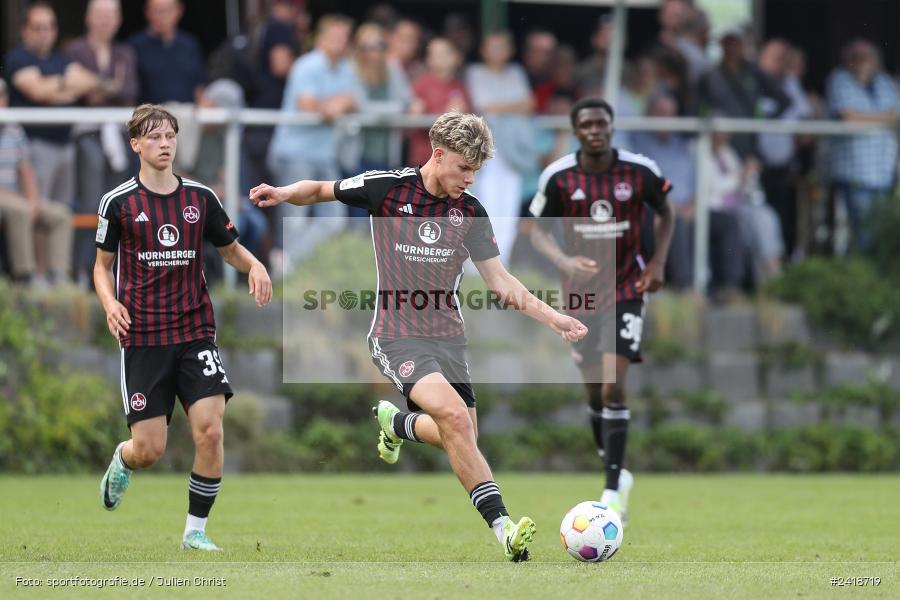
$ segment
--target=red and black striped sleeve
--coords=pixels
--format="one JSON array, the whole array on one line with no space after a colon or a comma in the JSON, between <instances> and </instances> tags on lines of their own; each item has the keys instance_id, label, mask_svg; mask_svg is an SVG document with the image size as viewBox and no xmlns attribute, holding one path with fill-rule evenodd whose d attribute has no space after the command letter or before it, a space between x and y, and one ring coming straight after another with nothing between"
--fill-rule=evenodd
<instances>
[{"instance_id":1,"label":"red and black striped sleeve","mask_svg":"<svg viewBox=\"0 0 900 600\"><path fill-rule=\"evenodd\" d=\"M490 259L500 255L500 253L489 217L486 211L479 201L474 200L475 206L473 223L467 232L463 242L468 251L473 262L482 261Z\"/></svg>"},{"instance_id":2,"label":"red and black striped sleeve","mask_svg":"<svg viewBox=\"0 0 900 600\"><path fill-rule=\"evenodd\" d=\"M237 229L227 214L218 198L212 191L201 190L205 197L206 201L206 217L204 225L204 238L212 243L215 247L222 247L227 246L236 240L239 236Z\"/></svg>"},{"instance_id":3,"label":"red and black striped sleeve","mask_svg":"<svg viewBox=\"0 0 900 600\"><path fill-rule=\"evenodd\" d=\"M334 193L337 200L347 205L368 210L371 214L376 214L383 203L388 192L404 179L414 173L410 168L399 171L368 171L352 177L334 182Z\"/></svg>"}]
</instances>

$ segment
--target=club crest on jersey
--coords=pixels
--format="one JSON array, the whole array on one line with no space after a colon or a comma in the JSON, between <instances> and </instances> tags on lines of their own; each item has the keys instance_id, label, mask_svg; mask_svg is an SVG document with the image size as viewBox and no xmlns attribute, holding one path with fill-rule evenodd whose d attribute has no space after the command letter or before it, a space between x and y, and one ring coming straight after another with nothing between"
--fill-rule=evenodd
<instances>
[{"instance_id":1,"label":"club crest on jersey","mask_svg":"<svg viewBox=\"0 0 900 600\"><path fill-rule=\"evenodd\" d=\"M621 182L615 185L614 192L615 199L623 202L628 200L632 197L633 191L632 187L629 183L625 182Z\"/></svg>"},{"instance_id":2,"label":"club crest on jersey","mask_svg":"<svg viewBox=\"0 0 900 600\"><path fill-rule=\"evenodd\" d=\"M130 403L132 410L136 411L140 411L144 410L147 404L146 397L141 393L134 393L130 399Z\"/></svg>"},{"instance_id":3,"label":"club crest on jersey","mask_svg":"<svg viewBox=\"0 0 900 600\"><path fill-rule=\"evenodd\" d=\"M612 205L606 200L600 199L602 200L597 200L591 205L590 210L591 217L594 221L602 223L609 221L613 214Z\"/></svg>"},{"instance_id":4,"label":"club crest on jersey","mask_svg":"<svg viewBox=\"0 0 900 600\"><path fill-rule=\"evenodd\" d=\"M183 217L185 221L192 224L196 223L200 218L200 211L194 205L189 205L184 208L183 213Z\"/></svg>"},{"instance_id":5,"label":"club crest on jersey","mask_svg":"<svg viewBox=\"0 0 900 600\"><path fill-rule=\"evenodd\" d=\"M166 247L171 247L178 243L180 236L178 229L172 225L166 224L159 228L157 235L159 243Z\"/></svg>"},{"instance_id":6,"label":"club crest on jersey","mask_svg":"<svg viewBox=\"0 0 900 600\"><path fill-rule=\"evenodd\" d=\"M401 376L405 378L409 377L414 371L415 367L414 361L409 360L402 363L399 368L398 371Z\"/></svg>"},{"instance_id":7,"label":"club crest on jersey","mask_svg":"<svg viewBox=\"0 0 900 600\"><path fill-rule=\"evenodd\" d=\"M439 240L442 232L440 227L435 221L425 221L419 226L418 233L419 236L422 241L427 244L433 244Z\"/></svg>"},{"instance_id":8,"label":"club crest on jersey","mask_svg":"<svg viewBox=\"0 0 900 600\"><path fill-rule=\"evenodd\" d=\"M460 209L456 208L451 208L448 214L450 224L456 227L458 227L462 225L464 221L464 217L463 213Z\"/></svg>"}]
</instances>

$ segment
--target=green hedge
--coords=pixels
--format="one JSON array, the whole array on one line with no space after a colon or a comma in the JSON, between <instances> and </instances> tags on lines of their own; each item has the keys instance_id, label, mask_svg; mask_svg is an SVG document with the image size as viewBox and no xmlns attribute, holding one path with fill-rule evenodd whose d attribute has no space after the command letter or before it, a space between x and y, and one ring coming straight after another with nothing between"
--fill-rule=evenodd
<instances>
[{"instance_id":1,"label":"green hedge","mask_svg":"<svg viewBox=\"0 0 900 600\"><path fill-rule=\"evenodd\" d=\"M888 471L900 469L900 432L886 425L879 430L827 421L816 425L754 432L719 425L723 411L721 398L715 392L702 391L680 394L675 401L705 420L706 424L662 422L645 430L635 429L629 433L628 465L643 471L816 471ZM328 402L330 415L297 418L289 431L272 435L249 423L260 414L254 409L239 418L246 433L238 443L226 422L226 447L241 451L241 467L246 470L324 472L355 471L427 471L448 469L443 452L425 445L406 443L400 463L392 468L379 461L375 449L377 429L368 410L377 395L366 396L367 386L296 386L293 399L298 407L308 403L301 414L312 415ZM536 386L511 398L494 388L479 386L477 396L489 406L511 401L514 413L526 419L527 425L514 431L482 435L478 442L493 468L500 470L541 471L595 471L601 467L587 421L582 425L565 425L548 422L547 415L573 401L584 402L572 389L564 386ZM879 384L869 383L844 396L847 406L867 407L879 393ZM238 405L253 405L254 398L242 398ZM486 415L490 408L480 404L480 415ZM839 394L837 389L824 392L823 397Z\"/></svg>"},{"instance_id":2,"label":"green hedge","mask_svg":"<svg viewBox=\"0 0 900 600\"><path fill-rule=\"evenodd\" d=\"M0 281L0 471L33 472L66 471L107 462L116 442L126 431L121 416L118 388L97 375L73 374L50 369L43 358L53 351L49 325L34 308L30 308L8 284Z\"/></svg>"},{"instance_id":3,"label":"green hedge","mask_svg":"<svg viewBox=\"0 0 900 600\"><path fill-rule=\"evenodd\" d=\"M900 277L900 265L896 259L900 254L900 238L897 234L900 229L900 195L895 194L892 198L886 198L876 203L873 207L869 225L874 242L871 254L871 259L879 271L890 281L898 281Z\"/></svg>"},{"instance_id":4,"label":"green hedge","mask_svg":"<svg viewBox=\"0 0 900 600\"><path fill-rule=\"evenodd\" d=\"M667 400L652 396L634 404L647 418L649 429L633 429L629 435L629 464L641 471L710 471L743 470L817 471L840 470L883 471L900 469L900 435L886 424L879 431L834 422L848 407L875 408L882 417L892 417L898 401L898 392L889 393L884 384L872 381L857 386L832 388L795 399L799 402L814 402L823 407L823 422L812 426L752 432L721 426L728 409L720 394L709 390L684 391ZM375 456L376 430L369 409L378 397L377 389L364 385L285 386L296 410L292 429L250 444L241 464L247 470L317 471L446 470L446 459L440 451L420 444L405 444L401 462L395 467L387 467ZM570 386L535 385L510 393L493 386L475 386L482 420L501 402L527 423L515 431L481 435L480 446L495 469L586 471L596 470L600 466L588 424L561 425L549 419L559 408L584 404L582 389ZM672 423L669 416L675 405L703 423Z\"/></svg>"},{"instance_id":5,"label":"green hedge","mask_svg":"<svg viewBox=\"0 0 900 600\"><path fill-rule=\"evenodd\" d=\"M897 470L900 466L900 434L897 430L875 431L859 426L825 424L754 433L689 424L668 424L650 430L630 432L627 464L635 470L665 472L779 471L802 472L849 471L877 472ZM300 432L271 435L242 455L241 468L250 471L322 472L371 472L448 470L447 462L441 452L428 446L408 443L403 448L401 462L390 468L378 459L375 450L376 430L372 424L354 425L316 419ZM594 446L589 427L585 426L546 425L527 427L514 432L481 436L480 443L483 453L495 470L538 471L596 471L603 467Z\"/></svg>"},{"instance_id":6,"label":"green hedge","mask_svg":"<svg viewBox=\"0 0 900 600\"><path fill-rule=\"evenodd\" d=\"M873 262L859 258L841 259L811 258L787 268L783 274L770 285L769 292L779 299L801 305L818 330L849 345L874 350L896 348L900 332L900 288L896 285L897 279L885 276L885 272Z\"/></svg>"}]
</instances>

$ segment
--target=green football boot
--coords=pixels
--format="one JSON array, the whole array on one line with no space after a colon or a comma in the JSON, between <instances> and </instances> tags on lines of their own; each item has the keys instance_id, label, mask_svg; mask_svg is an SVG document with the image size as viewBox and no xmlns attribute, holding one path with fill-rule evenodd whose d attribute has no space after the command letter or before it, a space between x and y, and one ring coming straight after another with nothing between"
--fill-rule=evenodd
<instances>
[{"instance_id":1,"label":"green football boot","mask_svg":"<svg viewBox=\"0 0 900 600\"><path fill-rule=\"evenodd\" d=\"M503 528L505 553L507 559L513 562L523 562L529 560L529 553L527 545L533 541L536 528L535 524L531 518L524 516L516 523L509 516L504 516Z\"/></svg>"},{"instance_id":2,"label":"green football boot","mask_svg":"<svg viewBox=\"0 0 900 600\"><path fill-rule=\"evenodd\" d=\"M393 417L401 411L394 405L387 401L381 400L376 407L373 407L373 412L381 428L377 447L380 458L389 464L394 464L398 461L400 448L404 440L395 434L393 428Z\"/></svg>"}]
</instances>

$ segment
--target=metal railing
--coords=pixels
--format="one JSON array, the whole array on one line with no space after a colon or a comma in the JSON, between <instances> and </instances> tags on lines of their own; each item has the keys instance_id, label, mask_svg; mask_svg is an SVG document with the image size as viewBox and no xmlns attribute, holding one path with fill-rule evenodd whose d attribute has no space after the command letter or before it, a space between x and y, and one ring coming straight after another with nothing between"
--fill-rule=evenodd
<instances>
[{"instance_id":1,"label":"metal railing","mask_svg":"<svg viewBox=\"0 0 900 600\"><path fill-rule=\"evenodd\" d=\"M615 124L616 129L631 131L671 131L696 134L698 138L697 157L711 154L713 132L806 134L816 136L838 136L897 131L892 124L814 120L803 121L718 118L641 118L619 118ZM226 125L224 161L226 210L237 218L241 194L239 178L241 154L240 147L243 127L283 124L302 125L316 125L324 123L321 117L313 113L286 114L278 110L260 109L231 110L210 108L196 110L196 118L200 124ZM0 123L41 124L77 124L126 123L130 118L133 110L126 108L10 108L0 110ZM370 114L356 113L342 118L334 123L336 127L352 133L367 127L388 127L398 129L417 129L430 127L437 115ZM694 289L699 293L704 293L709 277L709 222L708 199L698 193L695 199L695 220ZM569 130L571 126L566 116L534 116L533 121L540 129ZM696 190L708 189L706 183L710 175L707 161L696 160ZM236 274L230 268L226 273L226 282L233 284Z\"/></svg>"}]
</instances>

